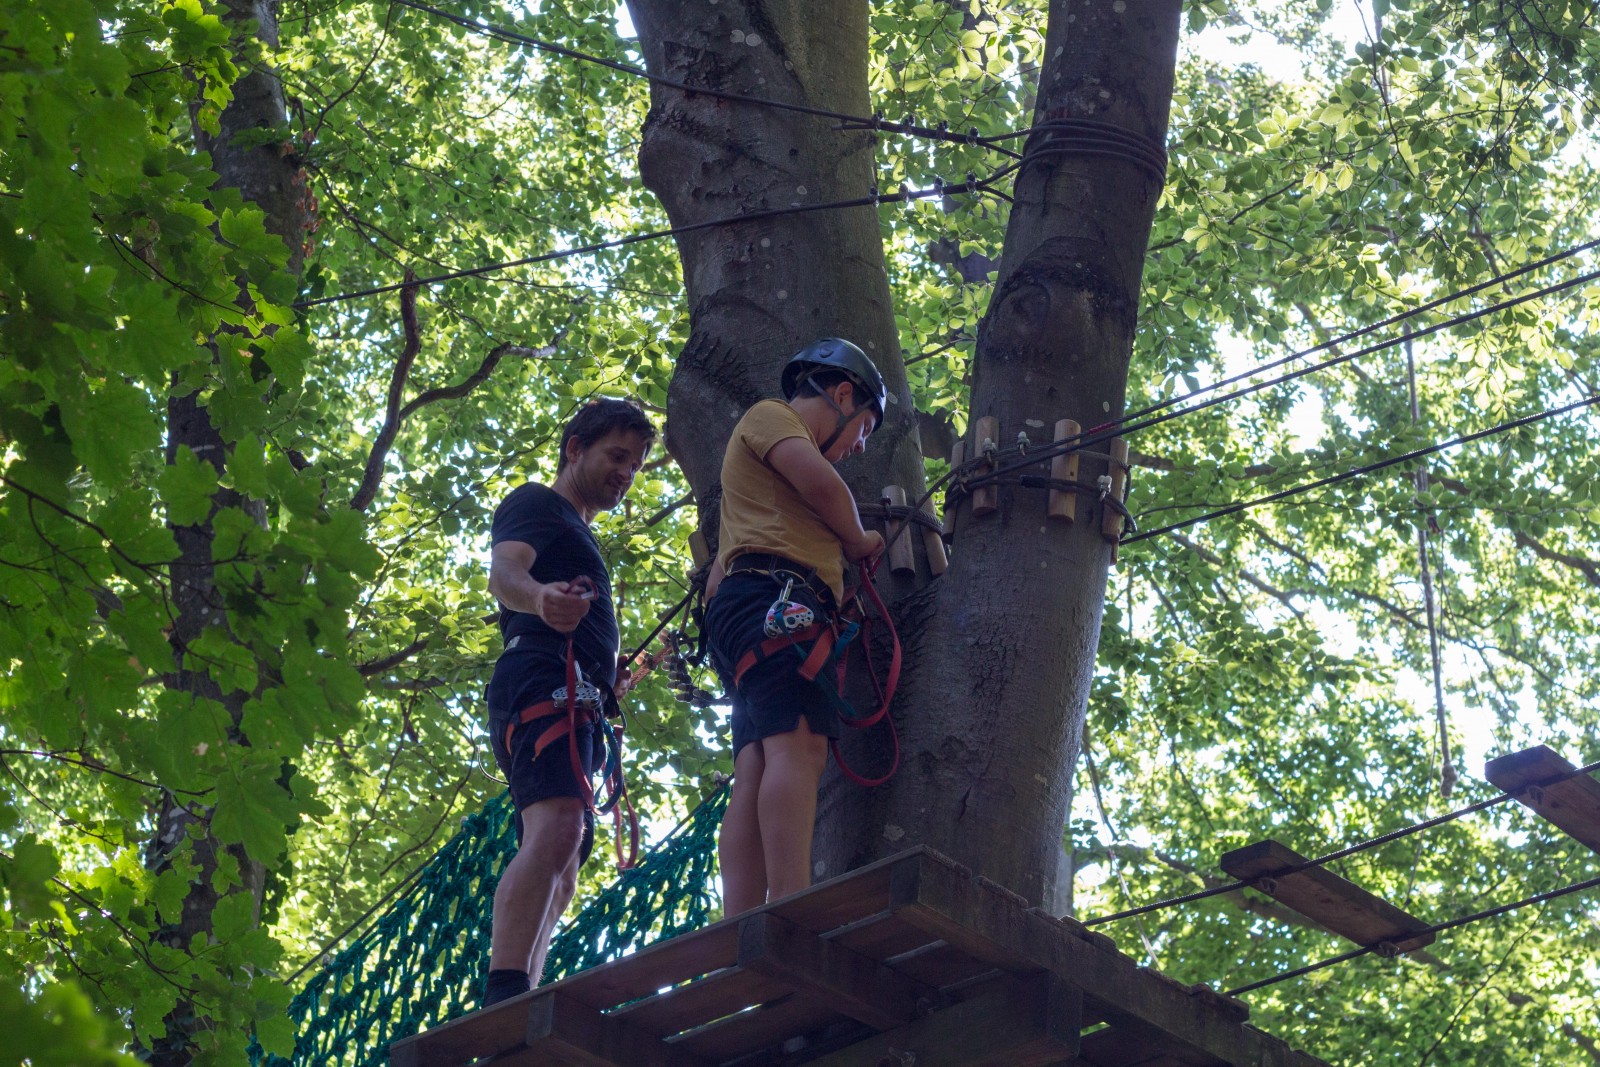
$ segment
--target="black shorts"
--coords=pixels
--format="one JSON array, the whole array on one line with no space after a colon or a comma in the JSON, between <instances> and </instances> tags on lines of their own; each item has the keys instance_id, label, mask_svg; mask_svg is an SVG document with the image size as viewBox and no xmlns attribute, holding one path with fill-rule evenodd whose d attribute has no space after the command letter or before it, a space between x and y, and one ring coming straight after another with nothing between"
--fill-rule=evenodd
<instances>
[{"instance_id":1,"label":"black shorts","mask_svg":"<svg viewBox=\"0 0 1600 1067\"><path fill-rule=\"evenodd\" d=\"M582 799L584 794L573 771L569 737L561 735L534 758L536 740L553 724L565 718L565 711L522 723L513 718L491 716L489 727L493 752L502 773L507 780L518 816L515 821L519 848L522 836L521 810L535 803L552 798L567 797ZM579 724L576 735L579 759L591 774L603 764L605 753L598 720ZM579 855L580 863L586 861L593 847L595 822L593 813L586 811ZM507 746L507 726L512 723L510 742Z\"/></svg>"},{"instance_id":2,"label":"black shorts","mask_svg":"<svg viewBox=\"0 0 1600 1067\"><path fill-rule=\"evenodd\" d=\"M839 719L835 698L827 682L804 680L797 672L810 648L809 642L782 650L751 667L735 687L734 668L747 651L768 639L763 629L768 609L783 591L782 582L766 574L736 573L726 577L706 606L705 622L712 661L732 705L733 752L736 756L747 743L796 730L803 714L811 732L832 738L839 737ZM827 617L817 597L797 581L789 597L810 607L820 619Z\"/></svg>"}]
</instances>

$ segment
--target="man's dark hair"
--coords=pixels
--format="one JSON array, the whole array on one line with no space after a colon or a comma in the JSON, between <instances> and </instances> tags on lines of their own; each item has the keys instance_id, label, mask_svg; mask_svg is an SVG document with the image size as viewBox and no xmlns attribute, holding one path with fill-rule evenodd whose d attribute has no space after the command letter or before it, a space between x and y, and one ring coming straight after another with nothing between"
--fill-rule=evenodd
<instances>
[{"instance_id":1,"label":"man's dark hair","mask_svg":"<svg viewBox=\"0 0 1600 1067\"><path fill-rule=\"evenodd\" d=\"M855 376L845 371L824 367L815 371L799 382L797 390L785 399L791 400L813 386L819 391L828 391L841 382L848 382L852 387L852 395L857 408L872 404L872 397Z\"/></svg>"},{"instance_id":2,"label":"man's dark hair","mask_svg":"<svg viewBox=\"0 0 1600 1067\"><path fill-rule=\"evenodd\" d=\"M633 402L612 398L596 398L586 403L568 422L561 433L557 473L568 464L566 445L575 436L584 450L614 431L630 431L639 434L645 441L647 448L656 440L656 430L643 411Z\"/></svg>"}]
</instances>

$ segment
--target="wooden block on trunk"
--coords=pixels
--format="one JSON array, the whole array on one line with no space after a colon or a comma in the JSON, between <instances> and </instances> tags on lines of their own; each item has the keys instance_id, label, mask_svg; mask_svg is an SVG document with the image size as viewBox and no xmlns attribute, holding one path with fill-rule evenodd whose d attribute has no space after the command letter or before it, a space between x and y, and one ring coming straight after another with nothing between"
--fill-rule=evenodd
<instances>
[{"instance_id":1,"label":"wooden block on trunk","mask_svg":"<svg viewBox=\"0 0 1600 1067\"><path fill-rule=\"evenodd\" d=\"M1078 493L1068 490L1051 489L1048 494L1047 507L1047 517L1071 523L1075 521ZM1073 482L1077 481L1079 473L1079 458L1075 450L1052 458L1050 473L1052 479ZM1054 438L1057 443L1078 436L1081 426L1074 420L1064 419L1056 422L1054 428Z\"/></svg>"},{"instance_id":2,"label":"wooden block on trunk","mask_svg":"<svg viewBox=\"0 0 1600 1067\"><path fill-rule=\"evenodd\" d=\"M1427 924L1322 866L1283 874L1308 859L1275 840L1265 840L1225 854L1219 864L1233 878L1256 883L1254 887L1334 933L1366 947L1388 942L1401 952L1412 951L1432 942L1436 935L1424 932Z\"/></svg>"},{"instance_id":3,"label":"wooden block on trunk","mask_svg":"<svg viewBox=\"0 0 1600 1067\"><path fill-rule=\"evenodd\" d=\"M1491 783L1508 793L1590 849L1600 852L1600 782L1588 774L1570 776L1576 768L1564 758L1546 746L1542 745L1488 761L1484 773Z\"/></svg>"},{"instance_id":4,"label":"wooden block on trunk","mask_svg":"<svg viewBox=\"0 0 1600 1067\"><path fill-rule=\"evenodd\" d=\"M975 488L972 495L974 517L984 516L992 513L998 509L998 486L991 484ZM988 416L977 419L975 426L974 457L984 454L985 441L998 443L999 425L997 418Z\"/></svg>"},{"instance_id":5,"label":"wooden block on trunk","mask_svg":"<svg viewBox=\"0 0 1600 1067\"><path fill-rule=\"evenodd\" d=\"M888 558L891 573L902 576L915 575L915 555L913 542L902 532L908 520L902 519L886 518L885 538L889 541ZM887 508L904 508L907 503L906 493L902 487L891 485L883 488L882 499Z\"/></svg>"}]
</instances>

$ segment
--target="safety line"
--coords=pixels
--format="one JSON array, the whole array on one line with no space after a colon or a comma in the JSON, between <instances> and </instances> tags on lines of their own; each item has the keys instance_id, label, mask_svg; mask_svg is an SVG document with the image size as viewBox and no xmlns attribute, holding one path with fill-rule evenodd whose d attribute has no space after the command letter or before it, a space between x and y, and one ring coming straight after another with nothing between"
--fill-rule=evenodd
<instances>
[{"instance_id":1,"label":"safety line","mask_svg":"<svg viewBox=\"0 0 1600 1067\"><path fill-rule=\"evenodd\" d=\"M991 138L980 136L975 126L964 134L941 128L918 125L909 118L903 122L887 121L882 114L866 117L820 108L693 85L652 74L646 69L586 53L530 37L513 30L486 21L469 19L416 0L394 0L400 4L454 23L474 32L562 57L601 66L683 92L836 120L858 129L903 134L940 141L986 148L1019 159L1020 154L990 142Z\"/></svg>"},{"instance_id":2,"label":"safety line","mask_svg":"<svg viewBox=\"0 0 1600 1067\"><path fill-rule=\"evenodd\" d=\"M417 279L407 282L397 282L295 303L292 307L302 309L398 291L402 289L436 284L522 266L580 256L630 245L722 226L746 223L812 212L904 202L937 197L956 192L991 192L986 181L970 177L963 182L939 183L931 187L918 189L903 189L895 193L874 193L854 199L770 209L725 217L578 246Z\"/></svg>"},{"instance_id":3,"label":"safety line","mask_svg":"<svg viewBox=\"0 0 1600 1067\"><path fill-rule=\"evenodd\" d=\"M1274 872L1269 876L1279 878L1319 867L1441 825L1500 804L1514 797L1511 792L1502 792L1496 796L1390 832ZM1251 887L1255 879L1240 880L1083 921L1083 925L1091 927L1205 899ZM1600 770L1600 760L1535 784L1544 788Z\"/></svg>"},{"instance_id":4,"label":"safety line","mask_svg":"<svg viewBox=\"0 0 1600 1067\"><path fill-rule=\"evenodd\" d=\"M1600 886L1600 876L1458 918L1406 933L1405 940L1430 934L1436 934L1514 911L1530 905L1545 902ZM1226 991L1223 995L1233 997L1300 976L1378 951L1383 946L1379 945L1366 946L1268 978Z\"/></svg>"},{"instance_id":5,"label":"safety line","mask_svg":"<svg viewBox=\"0 0 1600 1067\"><path fill-rule=\"evenodd\" d=\"M1122 540L1121 544L1129 544L1239 512L1261 505L1275 502L1335 483L1372 473L1389 467L1451 448L1542 421L1549 418L1600 403L1600 394L1593 394L1572 403L1498 424L1494 426L1370 464L1360 466L1301 485L1215 510L1202 515L1134 535Z\"/></svg>"}]
</instances>

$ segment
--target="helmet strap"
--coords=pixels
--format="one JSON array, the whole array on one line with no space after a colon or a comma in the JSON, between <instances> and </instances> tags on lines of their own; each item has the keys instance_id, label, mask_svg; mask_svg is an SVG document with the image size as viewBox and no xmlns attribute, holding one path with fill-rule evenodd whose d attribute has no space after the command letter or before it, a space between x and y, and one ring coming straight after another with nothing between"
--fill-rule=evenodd
<instances>
[{"instance_id":1,"label":"helmet strap","mask_svg":"<svg viewBox=\"0 0 1600 1067\"><path fill-rule=\"evenodd\" d=\"M839 438L854 415L846 415L840 406L834 399L829 392L815 382L813 376L807 376L804 383L821 396L836 413L837 417L836 425L832 433L819 447L819 451L825 460L827 452Z\"/></svg>"}]
</instances>

